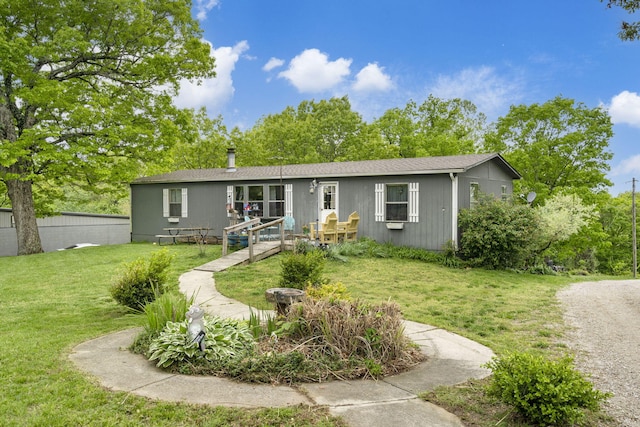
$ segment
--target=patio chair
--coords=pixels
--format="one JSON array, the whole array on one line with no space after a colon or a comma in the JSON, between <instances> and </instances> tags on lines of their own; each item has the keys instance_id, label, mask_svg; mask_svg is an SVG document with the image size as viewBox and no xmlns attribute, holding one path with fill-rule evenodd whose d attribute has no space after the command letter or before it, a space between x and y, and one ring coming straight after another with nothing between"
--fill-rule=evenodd
<instances>
[{"instance_id":1,"label":"patio chair","mask_svg":"<svg viewBox=\"0 0 640 427\"><path fill-rule=\"evenodd\" d=\"M286 216L284 217L283 226L284 235L289 237L289 240L293 240L293 235L295 227L295 219L291 216Z\"/></svg>"},{"instance_id":2,"label":"patio chair","mask_svg":"<svg viewBox=\"0 0 640 427\"><path fill-rule=\"evenodd\" d=\"M360 218L358 212L354 212L349 215L347 222L338 222L338 239L342 241L357 241L357 231Z\"/></svg>"},{"instance_id":3,"label":"patio chair","mask_svg":"<svg viewBox=\"0 0 640 427\"><path fill-rule=\"evenodd\" d=\"M320 244L331 243L337 243L338 227L337 228L338 220L337 215L333 212L326 217L324 222L320 224L321 228L319 230L315 230L315 223L311 223L311 238L317 240Z\"/></svg>"}]
</instances>

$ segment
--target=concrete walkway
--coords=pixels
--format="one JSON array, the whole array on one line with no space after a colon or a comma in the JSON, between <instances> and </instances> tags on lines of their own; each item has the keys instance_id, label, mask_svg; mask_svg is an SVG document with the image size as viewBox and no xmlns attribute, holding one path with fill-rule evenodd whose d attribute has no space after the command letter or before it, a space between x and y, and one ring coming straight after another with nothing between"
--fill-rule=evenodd
<instances>
[{"instance_id":1,"label":"concrete walkway","mask_svg":"<svg viewBox=\"0 0 640 427\"><path fill-rule=\"evenodd\" d=\"M429 359L407 372L379 380L361 380L300 384L296 387L248 384L236 382L225 378L188 376L166 373L142 356L133 354L127 350L140 329L131 329L104 336L78 345L69 356L79 368L97 377L102 385L110 389L129 392L153 399L235 407L281 407L301 404L327 406L332 414L341 417L352 427L386 426L412 426L457 427L464 426L458 418L446 411L417 397L418 393L431 390L440 385L454 385L472 378L483 378L491 372L480 366L494 357L491 350L475 342L432 326L405 321L406 334L421 347ZM196 302L209 313L217 316L248 319L250 311L248 306L223 296L216 290L211 271L217 271L214 262L207 264L206 271L196 269L180 276L180 290L189 296L197 292Z\"/></svg>"}]
</instances>

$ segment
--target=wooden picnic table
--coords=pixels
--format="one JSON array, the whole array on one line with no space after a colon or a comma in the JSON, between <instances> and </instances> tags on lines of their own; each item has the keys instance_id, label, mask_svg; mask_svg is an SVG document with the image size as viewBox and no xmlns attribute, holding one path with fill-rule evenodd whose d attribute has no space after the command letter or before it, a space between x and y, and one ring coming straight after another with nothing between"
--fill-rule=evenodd
<instances>
[{"instance_id":1,"label":"wooden picnic table","mask_svg":"<svg viewBox=\"0 0 640 427\"><path fill-rule=\"evenodd\" d=\"M172 239L174 245L179 237L186 237L188 242L191 238L197 239L199 238L201 242L204 242L209 233L213 229L208 227L167 227L162 230L168 232L168 234L159 234L154 237L158 237L158 244L159 246L162 238L168 238Z\"/></svg>"}]
</instances>

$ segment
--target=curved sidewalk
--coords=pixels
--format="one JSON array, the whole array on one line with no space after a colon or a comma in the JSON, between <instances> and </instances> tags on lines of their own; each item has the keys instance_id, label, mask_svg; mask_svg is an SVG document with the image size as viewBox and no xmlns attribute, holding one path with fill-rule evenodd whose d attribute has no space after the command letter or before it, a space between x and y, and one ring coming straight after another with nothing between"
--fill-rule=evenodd
<instances>
[{"instance_id":1,"label":"curved sidewalk","mask_svg":"<svg viewBox=\"0 0 640 427\"><path fill-rule=\"evenodd\" d=\"M301 404L327 406L332 414L341 417L352 427L369 426L408 426L459 427L463 425L457 417L438 407L417 397L418 393L431 390L440 385L454 385L472 378L483 378L491 372L481 366L494 356L491 350L475 342L432 326L405 321L406 334L420 346L429 359L408 372L378 380L337 381L300 384L296 387L241 383L224 378L177 375L162 371L142 356L127 351L139 329L132 329L114 333L77 345L70 356L79 368L97 377L103 386L115 390L129 392L154 399L220 406L243 407L281 407ZM210 314L235 318L248 318L250 311L248 306L226 297L217 292L211 271L207 267L205 271L196 269L180 276L180 290L189 296L197 291L196 302Z\"/></svg>"}]
</instances>

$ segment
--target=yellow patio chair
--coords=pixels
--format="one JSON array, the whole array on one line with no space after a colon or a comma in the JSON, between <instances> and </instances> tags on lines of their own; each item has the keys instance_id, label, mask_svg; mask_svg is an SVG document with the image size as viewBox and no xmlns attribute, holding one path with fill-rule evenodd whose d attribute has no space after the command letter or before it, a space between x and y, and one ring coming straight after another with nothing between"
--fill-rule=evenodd
<instances>
[{"instance_id":1,"label":"yellow patio chair","mask_svg":"<svg viewBox=\"0 0 640 427\"><path fill-rule=\"evenodd\" d=\"M326 218L324 222L320 224L321 226L320 230L315 230L314 223L311 223L311 232L312 238L314 238L323 244L328 243L337 243L338 237L338 219L336 214L332 211Z\"/></svg>"},{"instance_id":2,"label":"yellow patio chair","mask_svg":"<svg viewBox=\"0 0 640 427\"><path fill-rule=\"evenodd\" d=\"M359 220L360 218L358 212L354 212L349 215L347 222L342 222L338 223L338 239L342 241L357 241L357 232Z\"/></svg>"}]
</instances>

